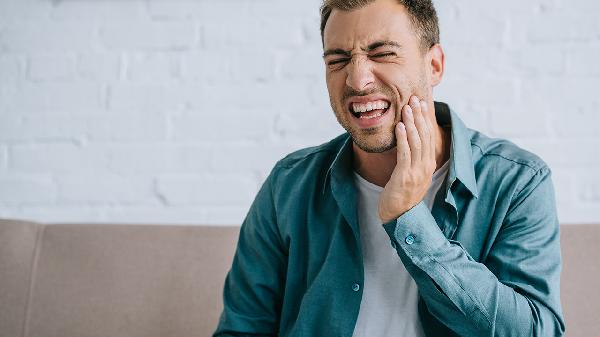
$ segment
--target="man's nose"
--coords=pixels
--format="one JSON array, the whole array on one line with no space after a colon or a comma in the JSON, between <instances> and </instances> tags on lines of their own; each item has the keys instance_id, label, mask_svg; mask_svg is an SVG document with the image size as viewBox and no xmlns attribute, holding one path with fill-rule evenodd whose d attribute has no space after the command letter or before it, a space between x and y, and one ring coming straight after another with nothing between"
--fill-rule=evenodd
<instances>
[{"instance_id":1,"label":"man's nose","mask_svg":"<svg viewBox=\"0 0 600 337\"><path fill-rule=\"evenodd\" d=\"M346 85L351 88L357 91L361 91L366 89L371 86L374 82L374 76L372 71L371 66L368 61L363 58L359 57L354 57L351 61L347 68L347 74Z\"/></svg>"}]
</instances>

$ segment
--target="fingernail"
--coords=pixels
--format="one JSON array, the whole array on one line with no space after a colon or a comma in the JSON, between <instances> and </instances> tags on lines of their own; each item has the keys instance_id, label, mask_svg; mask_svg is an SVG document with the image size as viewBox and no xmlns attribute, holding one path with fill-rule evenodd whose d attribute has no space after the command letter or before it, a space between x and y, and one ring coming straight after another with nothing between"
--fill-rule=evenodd
<instances>
[{"instance_id":1,"label":"fingernail","mask_svg":"<svg viewBox=\"0 0 600 337\"><path fill-rule=\"evenodd\" d=\"M406 110L407 115L412 116L412 109L409 105L408 107L407 105Z\"/></svg>"},{"instance_id":2,"label":"fingernail","mask_svg":"<svg viewBox=\"0 0 600 337\"><path fill-rule=\"evenodd\" d=\"M402 130L404 131L405 130L405 126L403 122L399 122L398 124L401 131Z\"/></svg>"},{"instance_id":3,"label":"fingernail","mask_svg":"<svg viewBox=\"0 0 600 337\"><path fill-rule=\"evenodd\" d=\"M418 97L414 96L412 98L413 103L417 105L419 104L419 100Z\"/></svg>"}]
</instances>

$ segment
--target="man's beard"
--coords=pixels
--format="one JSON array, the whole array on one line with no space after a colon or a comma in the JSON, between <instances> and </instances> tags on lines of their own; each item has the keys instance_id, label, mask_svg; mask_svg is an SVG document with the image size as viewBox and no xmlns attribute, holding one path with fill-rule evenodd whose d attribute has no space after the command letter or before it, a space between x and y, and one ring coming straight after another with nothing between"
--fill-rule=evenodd
<instances>
[{"instance_id":1,"label":"man's beard","mask_svg":"<svg viewBox=\"0 0 600 337\"><path fill-rule=\"evenodd\" d=\"M386 152L395 148L397 144L395 129L396 125L400 120L395 117L393 125L382 125L370 128L361 129L353 123L351 113L347 111L347 107L343 103L339 106L341 111L337 111L334 103L331 102L332 108L336 113L336 117L339 123L351 136L355 144L362 150L368 153L381 153ZM355 96L364 96L377 93L382 94L391 101L390 108L398 99L392 90L387 87L375 88L368 91L356 91L350 88L346 87L342 96L342 102L345 102L348 97ZM412 93L427 93L427 84L423 75L416 84L411 85ZM395 106L395 114L399 115L400 106ZM419 97L423 99L429 97Z\"/></svg>"},{"instance_id":2,"label":"man's beard","mask_svg":"<svg viewBox=\"0 0 600 337\"><path fill-rule=\"evenodd\" d=\"M364 129L359 129L351 126L345 127L345 128L351 136L355 144L362 150L369 153L382 153L390 150L396 147L397 142L394 130L395 124L392 127L382 126ZM382 128L388 128L387 130Z\"/></svg>"}]
</instances>

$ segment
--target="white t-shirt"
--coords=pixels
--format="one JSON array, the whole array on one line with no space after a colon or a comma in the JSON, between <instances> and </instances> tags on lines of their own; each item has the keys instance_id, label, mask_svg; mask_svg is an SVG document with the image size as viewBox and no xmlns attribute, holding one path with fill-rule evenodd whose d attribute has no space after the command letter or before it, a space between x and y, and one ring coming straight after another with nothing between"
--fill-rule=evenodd
<instances>
[{"instance_id":1,"label":"white t-shirt","mask_svg":"<svg viewBox=\"0 0 600 337\"><path fill-rule=\"evenodd\" d=\"M378 205L380 194L383 188L369 182L354 171L354 178L358 193L358 214L365 275L362 298L359 313L355 327L353 337L378 337L395 336L418 337L425 336L418 314L418 289L414 280L405 268L396 251L391 246L389 237L382 226L378 213ZM435 172L432 178L432 183L424 200L431 210L437 192L443 183L448 170L449 160Z\"/></svg>"}]
</instances>

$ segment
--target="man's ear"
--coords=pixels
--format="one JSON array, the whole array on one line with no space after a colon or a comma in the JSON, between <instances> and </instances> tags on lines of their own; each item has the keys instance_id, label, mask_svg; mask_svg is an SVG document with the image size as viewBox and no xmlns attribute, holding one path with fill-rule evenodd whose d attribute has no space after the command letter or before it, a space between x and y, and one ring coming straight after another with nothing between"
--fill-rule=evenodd
<instances>
[{"instance_id":1,"label":"man's ear","mask_svg":"<svg viewBox=\"0 0 600 337\"><path fill-rule=\"evenodd\" d=\"M432 87L438 85L441 81L444 73L445 65L445 55L443 50L440 44L436 44L431 47L427 54L430 67L430 78Z\"/></svg>"}]
</instances>

